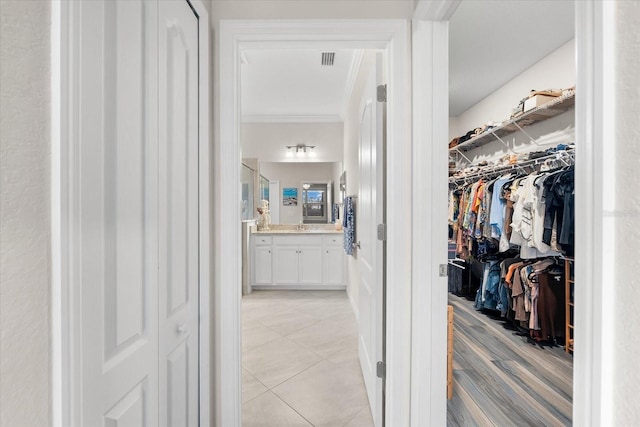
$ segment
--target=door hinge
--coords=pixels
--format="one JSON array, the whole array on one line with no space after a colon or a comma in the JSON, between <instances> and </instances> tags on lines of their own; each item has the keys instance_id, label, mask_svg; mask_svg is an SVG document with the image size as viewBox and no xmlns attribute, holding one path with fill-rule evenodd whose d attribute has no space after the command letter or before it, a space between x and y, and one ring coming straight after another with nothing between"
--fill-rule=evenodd
<instances>
[{"instance_id":1,"label":"door hinge","mask_svg":"<svg viewBox=\"0 0 640 427\"><path fill-rule=\"evenodd\" d=\"M377 229L377 236L378 240L382 241L386 241L387 237L386 226L386 224L378 224Z\"/></svg>"},{"instance_id":2,"label":"door hinge","mask_svg":"<svg viewBox=\"0 0 640 427\"><path fill-rule=\"evenodd\" d=\"M377 101L380 102L387 102L387 85L386 84L377 86Z\"/></svg>"},{"instance_id":3,"label":"door hinge","mask_svg":"<svg viewBox=\"0 0 640 427\"><path fill-rule=\"evenodd\" d=\"M439 264L439 277L447 277L448 275L448 268L447 264Z\"/></svg>"},{"instance_id":4,"label":"door hinge","mask_svg":"<svg viewBox=\"0 0 640 427\"><path fill-rule=\"evenodd\" d=\"M386 376L386 363L382 361L378 361L376 367L376 374L378 378L384 379Z\"/></svg>"}]
</instances>

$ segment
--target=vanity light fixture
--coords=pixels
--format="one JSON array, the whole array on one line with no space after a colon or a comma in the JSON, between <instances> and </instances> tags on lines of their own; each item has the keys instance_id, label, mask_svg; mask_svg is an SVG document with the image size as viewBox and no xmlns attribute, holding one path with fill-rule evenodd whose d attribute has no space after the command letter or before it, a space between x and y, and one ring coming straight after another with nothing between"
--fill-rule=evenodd
<instances>
[{"instance_id":1,"label":"vanity light fixture","mask_svg":"<svg viewBox=\"0 0 640 427\"><path fill-rule=\"evenodd\" d=\"M310 184L308 183L304 183L302 186L304 190L308 190L310 188Z\"/></svg>"},{"instance_id":2,"label":"vanity light fixture","mask_svg":"<svg viewBox=\"0 0 640 427\"><path fill-rule=\"evenodd\" d=\"M287 150L286 157L293 157L295 152L295 157L315 157L315 150L314 150L316 146L301 144L296 145L286 145Z\"/></svg>"}]
</instances>

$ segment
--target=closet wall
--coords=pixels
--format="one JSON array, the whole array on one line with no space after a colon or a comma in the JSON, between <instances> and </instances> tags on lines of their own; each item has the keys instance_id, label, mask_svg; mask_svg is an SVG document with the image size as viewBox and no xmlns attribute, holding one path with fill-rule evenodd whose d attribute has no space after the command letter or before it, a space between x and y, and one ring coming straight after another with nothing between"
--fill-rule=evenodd
<instances>
[{"instance_id":1,"label":"closet wall","mask_svg":"<svg viewBox=\"0 0 640 427\"><path fill-rule=\"evenodd\" d=\"M505 84L493 93L457 117L450 117L449 139L463 135L467 132L490 121L500 122L510 116L512 108L516 107L520 100L528 95L530 89L541 90L554 88L563 89L575 85L576 78L575 65L575 41L571 40ZM575 130L574 121L574 111L570 111L525 129L538 143L552 145L560 143L573 142ZM496 141L470 152L479 160L496 158L508 151L500 142ZM531 143L528 137L520 132L516 132L504 140L509 143L511 149L517 152L525 152L539 149Z\"/></svg>"}]
</instances>

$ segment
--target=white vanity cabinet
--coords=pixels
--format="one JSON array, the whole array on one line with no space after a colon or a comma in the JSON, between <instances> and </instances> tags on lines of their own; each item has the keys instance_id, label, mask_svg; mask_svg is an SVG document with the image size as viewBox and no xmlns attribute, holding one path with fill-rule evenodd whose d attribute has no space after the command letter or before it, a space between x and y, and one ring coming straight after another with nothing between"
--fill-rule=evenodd
<instances>
[{"instance_id":1,"label":"white vanity cabinet","mask_svg":"<svg viewBox=\"0 0 640 427\"><path fill-rule=\"evenodd\" d=\"M253 257L254 255L253 270L253 285L270 285L273 281L273 277L272 273L273 269L273 259L272 236L259 236L259 237L254 238Z\"/></svg>"},{"instance_id":2,"label":"white vanity cabinet","mask_svg":"<svg viewBox=\"0 0 640 427\"><path fill-rule=\"evenodd\" d=\"M274 285L322 285L323 281L322 272L323 274L322 235L283 235L281 236L274 236L274 249L275 253L274 266Z\"/></svg>"},{"instance_id":3,"label":"white vanity cabinet","mask_svg":"<svg viewBox=\"0 0 640 427\"><path fill-rule=\"evenodd\" d=\"M252 288L289 289L344 289L344 268L345 256L341 247L342 237L339 233L330 235L319 233L266 234L253 234Z\"/></svg>"},{"instance_id":4,"label":"white vanity cabinet","mask_svg":"<svg viewBox=\"0 0 640 427\"><path fill-rule=\"evenodd\" d=\"M329 235L323 237L324 263L324 280L327 285L334 286L344 285L344 274L345 254L343 248L343 239L342 235Z\"/></svg>"}]
</instances>

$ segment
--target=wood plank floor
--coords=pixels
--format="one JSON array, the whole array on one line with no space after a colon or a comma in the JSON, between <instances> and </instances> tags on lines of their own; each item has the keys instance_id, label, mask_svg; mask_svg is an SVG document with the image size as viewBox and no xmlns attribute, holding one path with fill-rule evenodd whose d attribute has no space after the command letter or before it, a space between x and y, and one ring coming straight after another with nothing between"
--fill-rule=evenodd
<instances>
[{"instance_id":1,"label":"wood plank floor","mask_svg":"<svg viewBox=\"0 0 640 427\"><path fill-rule=\"evenodd\" d=\"M562 347L543 346L532 342L498 318L493 318L475 310L472 301L449 294L449 302L454 308L454 378L453 399L448 401L448 426L567 426L572 424L572 381L573 359Z\"/></svg>"}]
</instances>

